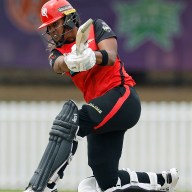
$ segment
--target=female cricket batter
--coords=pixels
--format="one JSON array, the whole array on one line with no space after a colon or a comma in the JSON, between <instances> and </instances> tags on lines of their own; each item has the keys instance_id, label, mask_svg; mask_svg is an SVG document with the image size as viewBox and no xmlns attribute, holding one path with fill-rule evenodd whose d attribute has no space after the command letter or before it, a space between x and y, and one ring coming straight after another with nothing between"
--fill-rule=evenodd
<instances>
[{"instance_id":1,"label":"female cricket batter","mask_svg":"<svg viewBox=\"0 0 192 192\"><path fill-rule=\"evenodd\" d=\"M71 78L75 85L83 94L86 104L83 104L81 109L78 109L74 102L70 100L64 104L63 108L54 121L50 134L49 142L37 169L29 183L25 191L57 191L56 184L57 180L62 178L64 170L77 149L78 138L87 136L88 150L88 165L92 168L93 176L87 178L81 182L78 188L78 192L88 192L105 191L109 192L116 191L135 191L139 192L148 191L173 191L178 179L178 174L175 168L170 169L168 172L164 171L158 174L154 173L140 172L136 172L129 169L118 170L119 161L121 156L124 137L125 132L136 124L140 117L141 109L140 100L134 88L136 83L133 79L125 70L123 63L118 55L117 38L115 34L107 24L102 19L96 19L91 26L87 44L82 46L83 50L81 54L77 55L76 50L76 36L80 23L79 17L76 11L68 1L64 0L51 0L44 4L41 10L41 16L42 24L39 28L45 28L45 34L48 38L49 45L52 44L52 47L49 58L49 62L53 70L59 74L66 74Z\"/></svg>"}]
</instances>

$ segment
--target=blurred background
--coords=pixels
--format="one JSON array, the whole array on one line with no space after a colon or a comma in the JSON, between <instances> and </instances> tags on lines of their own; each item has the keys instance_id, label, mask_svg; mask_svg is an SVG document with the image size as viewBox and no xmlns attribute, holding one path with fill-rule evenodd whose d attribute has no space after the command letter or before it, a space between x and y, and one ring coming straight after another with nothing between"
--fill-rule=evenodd
<instances>
[{"instance_id":1,"label":"blurred background","mask_svg":"<svg viewBox=\"0 0 192 192\"><path fill-rule=\"evenodd\" d=\"M137 83L138 89L143 100L159 100L163 99L176 100L184 99L188 96L192 97L190 89L192 82L192 40L191 35L192 29L191 14L192 2L189 0L123 0L99 1L77 0L70 1L77 10L83 23L90 17L94 19L99 18L105 20L118 36L118 44L119 54L129 74L133 76ZM0 96L1 100L28 99L64 99L72 91L70 87L70 91L61 91L60 85L64 89L68 86L71 86L71 80L64 76L57 75L53 72L48 63L48 57L47 44L41 35L44 31L36 30L40 24L39 16L41 7L47 0L1 0L0 5L1 16L0 19L1 28L0 35L0 59L1 57L0 67ZM75 92L68 96L70 97L74 95L82 98L80 93ZM56 94L56 88L59 86L60 93ZM35 95L32 95L29 88L32 88L32 93L36 89ZM45 87L53 89L53 91L46 90ZM43 86L43 88L38 89L39 86ZM47 91L45 94L41 91ZM14 95L10 93L13 91Z\"/></svg>"},{"instance_id":2,"label":"blurred background","mask_svg":"<svg viewBox=\"0 0 192 192\"><path fill-rule=\"evenodd\" d=\"M118 47L119 55L124 64L127 71L137 82L137 90L140 95L143 105L143 114L138 127L142 127L142 133L137 128L135 133L131 133L133 139L126 145L135 147L135 151L140 151L141 159L146 155L146 161L136 163L137 155L132 150L130 161L126 166L132 165L133 168L150 169L157 171L174 165L180 168L182 177L179 187L180 190L192 190L191 180L192 176L190 162L192 158L191 140L192 118L192 13L192 0L99 0L95 1L83 0L70 0L71 4L76 8L83 23L90 18L94 19L99 18L104 20L111 27L118 37ZM47 142L48 132L52 122L65 100L72 99L76 101L80 107L83 100L82 94L76 89L68 77L55 74L50 67L48 60L47 44L41 35L43 31L36 30L40 24L39 16L41 6L48 0L0 0L0 7L1 16L0 21L0 127L0 189L11 188L23 188L33 172ZM65 188L74 189L81 178L88 176L86 171L81 175L73 170L74 174L78 176L76 182L66 181L72 185ZM142 145L134 146L138 134ZM130 151L127 152L122 162L126 162L130 155ZM159 144L154 148L150 148L157 140ZM159 159L160 156L165 158L162 163ZM81 156L77 154L77 162ZM26 139L30 136L30 142ZM69 171L69 175L75 176ZM146 138L148 142L142 139Z\"/></svg>"}]
</instances>

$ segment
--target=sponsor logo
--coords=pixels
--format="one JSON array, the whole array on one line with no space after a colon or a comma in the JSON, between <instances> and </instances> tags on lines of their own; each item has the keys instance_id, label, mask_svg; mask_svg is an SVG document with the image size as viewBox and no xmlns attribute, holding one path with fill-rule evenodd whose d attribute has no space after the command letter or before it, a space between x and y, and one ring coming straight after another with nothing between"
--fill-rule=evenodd
<instances>
[{"instance_id":1,"label":"sponsor logo","mask_svg":"<svg viewBox=\"0 0 192 192\"><path fill-rule=\"evenodd\" d=\"M95 109L100 115L102 112L102 111L99 107L94 105L93 103L88 103L88 105Z\"/></svg>"},{"instance_id":2,"label":"sponsor logo","mask_svg":"<svg viewBox=\"0 0 192 192\"><path fill-rule=\"evenodd\" d=\"M72 120L75 124L77 121L77 114L74 114L74 116Z\"/></svg>"},{"instance_id":3,"label":"sponsor logo","mask_svg":"<svg viewBox=\"0 0 192 192\"><path fill-rule=\"evenodd\" d=\"M87 42L88 44L92 42L93 41L95 40L93 39L89 39Z\"/></svg>"},{"instance_id":4,"label":"sponsor logo","mask_svg":"<svg viewBox=\"0 0 192 192\"><path fill-rule=\"evenodd\" d=\"M72 6L70 5L66 5L68 6L65 6L58 8L58 11L61 12L66 11L64 10L72 9Z\"/></svg>"},{"instance_id":5,"label":"sponsor logo","mask_svg":"<svg viewBox=\"0 0 192 192\"><path fill-rule=\"evenodd\" d=\"M68 15L77 11L74 9L69 9L71 10L67 10L63 12L65 15Z\"/></svg>"}]
</instances>

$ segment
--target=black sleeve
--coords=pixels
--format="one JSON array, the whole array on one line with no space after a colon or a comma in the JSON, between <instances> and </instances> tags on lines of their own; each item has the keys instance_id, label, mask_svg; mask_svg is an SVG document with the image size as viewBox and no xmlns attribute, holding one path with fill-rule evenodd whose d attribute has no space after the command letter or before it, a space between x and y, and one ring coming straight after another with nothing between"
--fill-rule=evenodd
<instances>
[{"instance_id":1,"label":"black sleeve","mask_svg":"<svg viewBox=\"0 0 192 192\"><path fill-rule=\"evenodd\" d=\"M62 53L55 49L53 49L50 54L49 57L49 63L51 67L53 67L55 62L58 57L62 55Z\"/></svg>"},{"instance_id":2,"label":"black sleeve","mask_svg":"<svg viewBox=\"0 0 192 192\"><path fill-rule=\"evenodd\" d=\"M117 38L115 34L112 30L104 21L100 19L96 19L93 24L94 24L94 28L96 41L97 44L101 41L105 39L111 38L112 37Z\"/></svg>"}]
</instances>

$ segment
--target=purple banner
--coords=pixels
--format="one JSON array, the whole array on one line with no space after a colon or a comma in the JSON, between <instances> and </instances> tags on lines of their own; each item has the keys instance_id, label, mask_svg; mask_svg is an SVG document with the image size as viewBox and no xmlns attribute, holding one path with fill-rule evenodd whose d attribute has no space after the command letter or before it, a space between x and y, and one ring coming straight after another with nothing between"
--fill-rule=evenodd
<instances>
[{"instance_id":1,"label":"purple banner","mask_svg":"<svg viewBox=\"0 0 192 192\"><path fill-rule=\"evenodd\" d=\"M192 70L192 24L191 20L192 16L192 0L186 0L179 1L169 0L110 0L99 0L95 1L81 0L70 0L71 4L76 8L83 22L90 18L94 19L99 18L103 19L113 30L118 35L118 44L119 54L127 69L132 72L163 71L188 71ZM0 69L49 69L50 67L47 60L48 54L46 50L46 44L41 35L41 31L36 30L40 23L39 18L40 8L46 0L39 1L29 0L5 0L0 2L0 9L1 13L0 22L1 26L0 35L0 56L1 60L0 65Z\"/></svg>"}]
</instances>

